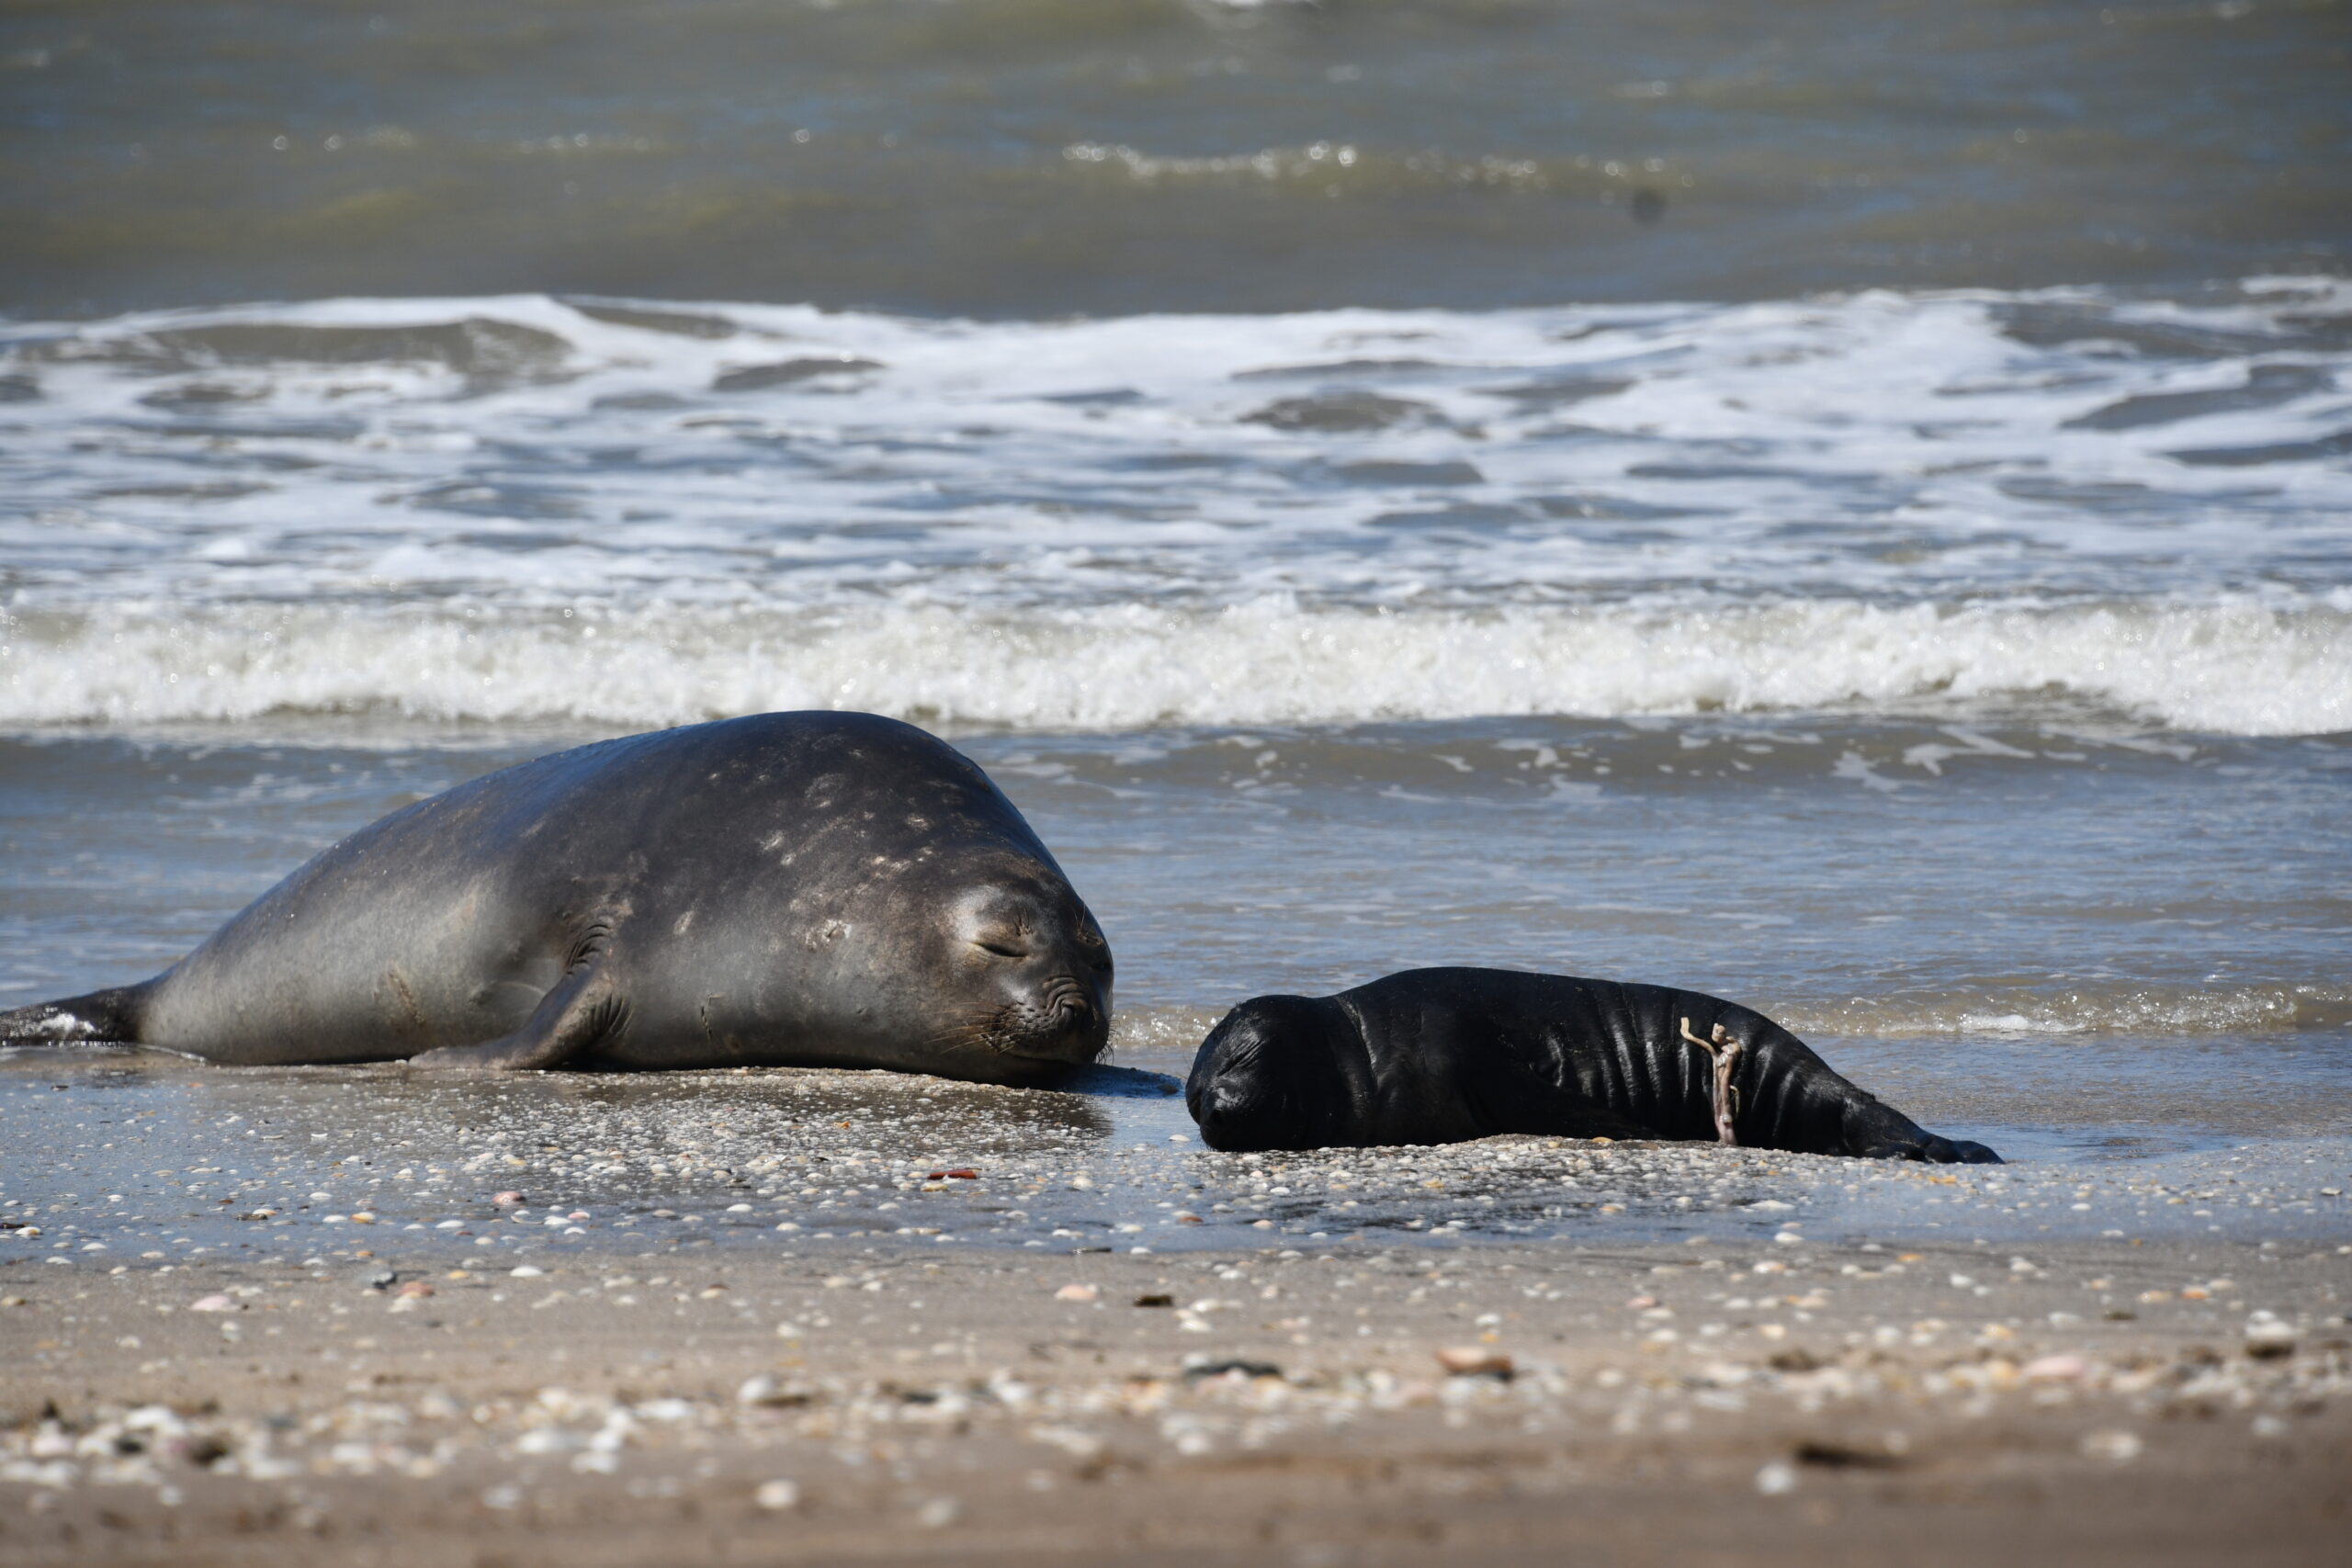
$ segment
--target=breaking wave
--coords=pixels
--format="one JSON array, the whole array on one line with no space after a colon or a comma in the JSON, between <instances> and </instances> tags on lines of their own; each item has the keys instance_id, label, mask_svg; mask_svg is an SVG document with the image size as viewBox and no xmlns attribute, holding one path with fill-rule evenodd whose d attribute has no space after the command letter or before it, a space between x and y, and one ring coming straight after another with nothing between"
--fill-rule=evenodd
<instances>
[{"instance_id":1,"label":"breaking wave","mask_svg":"<svg viewBox=\"0 0 2352 1568\"><path fill-rule=\"evenodd\" d=\"M1272 598L1221 609L1112 606L974 615L929 604L777 612L694 608L517 613L255 606L23 613L0 623L0 726L123 728L316 713L643 728L766 710L859 707L951 728L1126 729L1168 725L1301 724L1527 715L1596 716L1840 709L1894 715L2072 699L2184 731L2256 736L2352 730L2352 609L2323 600L2288 608L2252 604L1884 607L1838 599L1744 604L1390 611L1318 607Z\"/></svg>"}]
</instances>

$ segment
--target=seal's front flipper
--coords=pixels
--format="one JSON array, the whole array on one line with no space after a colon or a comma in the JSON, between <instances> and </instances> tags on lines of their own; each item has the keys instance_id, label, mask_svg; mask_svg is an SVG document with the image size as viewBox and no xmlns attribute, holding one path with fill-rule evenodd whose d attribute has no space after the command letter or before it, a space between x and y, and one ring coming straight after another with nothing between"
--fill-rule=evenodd
<instances>
[{"instance_id":1,"label":"seal's front flipper","mask_svg":"<svg viewBox=\"0 0 2352 1568\"><path fill-rule=\"evenodd\" d=\"M435 1049L408 1059L411 1065L423 1067L497 1070L544 1070L557 1067L608 1038L627 1021L628 1007L600 959L575 969L545 996L528 1021L510 1034L476 1044Z\"/></svg>"},{"instance_id":2,"label":"seal's front flipper","mask_svg":"<svg viewBox=\"0 0 2352 1568\"><path fill-rule=\"evenodd\" d=\"M1920 1128L1916 1122L1858 1089L1844 1111L1846 1153L1867 1157L1907 1159L1928 1163L2005 1164L1989 1146L1969 1141L1947 1139Z\"/></svg>"},{"instance_id":3,"label":"seal's front flipper","mask_svg":"<svg viewBox=\"0 0 2352 1568\"><path fill-rule=\"evenodd\" d=\"M1929 1163L2006 1164L1998 1154L1987 1145L1968 1140L1948 1139L1930 1133L1923 1133L1918 1154L1913 1156Z\"/></svg>"},{"instance_id":4,"label":"seal's front flipper","mask_svg":"<svg viewBox=\"0 0 2352 1568\"><path fill-rule=\"evenodd\" d=\"M1973 1141L1949 1139L1917 1129L1914 1136L1851 1149L1849 1153L1866 1157L1905 1159L1926 1163L2006 1164L1991 1147Z\"/></svg>"}]
</instances>

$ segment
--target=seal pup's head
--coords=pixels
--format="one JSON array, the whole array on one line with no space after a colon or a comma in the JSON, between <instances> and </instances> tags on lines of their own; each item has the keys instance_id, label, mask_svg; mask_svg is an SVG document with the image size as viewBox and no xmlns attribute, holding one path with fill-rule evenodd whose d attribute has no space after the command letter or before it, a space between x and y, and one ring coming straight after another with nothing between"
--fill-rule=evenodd
<instances>
[{"instance_id":1,"label":"seal pup's head","mask_svg":"<svg viewBox=\"0 0 2352 1568\"><path fill-rule=\"evenodd\" d=\"M1114 974L1112 953L1093 916L1059 878L995 877L975 885L953 901L949 921L950 958L975 1003L950 1042L954 1072L1012 1082L1045 1080L1098 1060L1107 1048Z\"/></svg>"},{"instance_id":2,"label":"seal pup's head","mask_svg":"<svg viewBox=\"0 0 2352 1568\"><path fill-rule=\"evenodd\" d=\"M1332 999L1268 995L1241 1003L1211 1031L1197 1054L1186 1083L1186 1104L1208 1146L1222 1150L1303 1149L1355 1144L1353 1098L1343 1060L1363 1055L1351 1020Z\"/></svg>"}]
</instances>

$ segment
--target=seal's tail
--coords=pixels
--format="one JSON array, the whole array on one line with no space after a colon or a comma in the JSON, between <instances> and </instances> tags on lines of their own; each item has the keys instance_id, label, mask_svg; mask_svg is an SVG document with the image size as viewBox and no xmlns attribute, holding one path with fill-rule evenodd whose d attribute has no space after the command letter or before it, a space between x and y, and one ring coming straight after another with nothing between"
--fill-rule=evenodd
<instances>
[{"instance_id":1,"label":"seal's tail","mask_svg":"<svg viewBox=\"0 0 2352 1568\"><path fill-rule=\"evenodd\" d=\"M136 1043L141 1002L150 987L149 984L100 990L82 996L44 1002L0 1013L0 1042L25 1043Z\"/></svg>"}]
</instances>

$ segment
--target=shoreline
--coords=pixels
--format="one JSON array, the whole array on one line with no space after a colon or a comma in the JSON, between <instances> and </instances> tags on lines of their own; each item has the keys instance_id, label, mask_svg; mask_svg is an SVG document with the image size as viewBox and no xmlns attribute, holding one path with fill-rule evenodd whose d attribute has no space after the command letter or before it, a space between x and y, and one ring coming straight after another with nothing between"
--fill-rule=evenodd
<instances>
[{"instance_id":1,"label":"shoreline","mask_svg":"<svg viewBox=\"0 0 2352 1568\"><path fill-rule=\"evenodd\" d=\"M1055 1562L1086 1558L1313 1564L1708 1558L1773 1563L1971 1561L2027 1547L2068 1562L2332 1562L2352 1499L2352 1247L2342 1140L2303 1137L1941 1168L1687 1143L1504 1137L1455 1145L1238 1156L1202 1149L1160 1053L1055 1093L826 1069L447 1080L376 1068L206 1070L171 1057L56 1052L11 1055L0 1074L0 1136L40 1153L0 1191L0 1540L10 1563L400 1562L447 1552L486 1568L675 1561Z\"/></svg>"},{"instance_id":2,"label":"shoreline","mask_svg":"<svg viewBox=\"0 0 2352 1568\"><path fill-rule=\"evenodd\" d=\"M50 1152L43 1168L12 1173L1 1198L0 1258L52 1252L86 1265L403 1253L460 1259L480 1247L539 1261L569 1252L805 1251L840 1244L1183 1250L1263 1244L1370 1247L1394 1241L1763 1243L1782 1233L1868 1243L1948 1232L2000 1245L2137 1239L2190 1246L2212 1238L2313 1244L2351 1232L2346 1141L2312 1135L2247 1140L2179 1127L2056 1140L2033 1128L1946 1116L1935 1092L1893 1096L1934 1130L1990 1140L2013 1164L1939 1167L1685 1142L1510 1135L1466 1144L1231 1155L1203 1148L1181 1097L1182 1054L1138 1051L1058 1090L1019 1089L891 1072L791 1068L462 1078L383 1066L218 1069L151 1051L18 1049L0 1053L0 1135Z\"/></svg>"}]
</instances>

